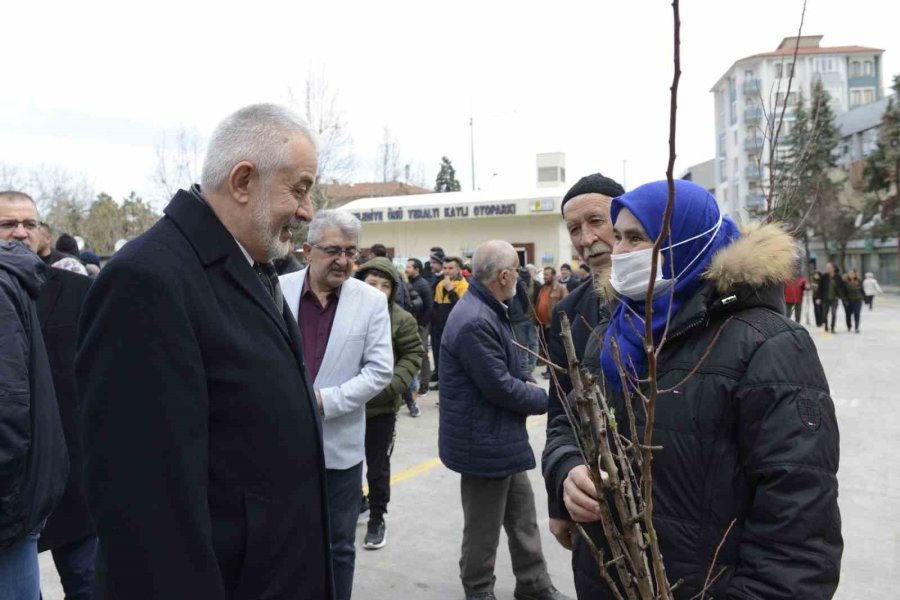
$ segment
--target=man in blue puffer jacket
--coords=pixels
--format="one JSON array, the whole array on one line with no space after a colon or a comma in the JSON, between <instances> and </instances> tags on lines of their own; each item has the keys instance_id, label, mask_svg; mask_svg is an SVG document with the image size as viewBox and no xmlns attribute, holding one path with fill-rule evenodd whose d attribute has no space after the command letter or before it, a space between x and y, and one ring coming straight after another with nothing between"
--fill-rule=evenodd
<instances>
[{"instance_id":1,"label":"man in blue puffer jacket","mask_svg":"<svg viewBox=\"0 0 900 600\"><path fill-rule=\"evenodd\" d=\"M515 597L519 600L561 600L565 598L552 585L542 553L533 495L526 471L536 467L526 428L526 416L547 412L547 393L535 383L525 365L525 357L512 343L513 335L505 303L515 296L519 262L516 252L508 242L492 241L480 245L473 257L474 273L468 292L450 313L442 338L440 369L441 392L439 442L441 460L449 468L461 474L461 494L465 521L460 573L467 600L493 600L494 575L493 570L502 525L506 528L516 581Z\"/></svg>"}]
</instances>

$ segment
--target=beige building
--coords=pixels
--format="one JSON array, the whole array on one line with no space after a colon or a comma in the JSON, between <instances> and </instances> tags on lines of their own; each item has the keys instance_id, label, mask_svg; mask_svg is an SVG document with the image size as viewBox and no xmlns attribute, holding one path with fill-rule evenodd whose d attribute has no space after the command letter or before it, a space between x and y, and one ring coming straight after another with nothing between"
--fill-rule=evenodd
<instances>
[{"instance_id":1,"label":"beige building","mask_svg":"<svg viewBox=\"0 0 900 600\"><path fill-rule=\"evenodd\" d=\"M573 259L573 251L560 210L561 199L568 189L562 187L541 187L520 193L508 194L482 191L441 193L358 199L341 207L355 214L363 223L360 244L365 249L376 243L383 243L395 259L426 258L431 247L441 246L447 254L470 258L478 245L487 240L501 239L509 242L518 250L521 264L533 263L538 266L558 266Z\"/></svg>"}]
</instances>

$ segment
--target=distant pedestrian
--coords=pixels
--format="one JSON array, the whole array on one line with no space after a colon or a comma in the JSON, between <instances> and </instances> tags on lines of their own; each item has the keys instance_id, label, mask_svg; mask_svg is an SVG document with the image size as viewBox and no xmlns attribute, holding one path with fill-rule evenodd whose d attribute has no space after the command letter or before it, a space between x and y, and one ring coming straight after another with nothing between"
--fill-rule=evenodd
<instances>
[{"instance_id":1,"label":"distant pedestrian","mask_svg":"<svg viewBox=\"0 0 900 600\"><path fill-rule=\"evenodd\" d=\"M534 302L535 318L541 332L540 342L542 355L548 358L548 343L551 324L557 303L568 295L568 290L556 280L556 270L552 267L545 267L543 273L543 283L537 292ZM550 375L549 367L543 373L544 378L549 379Z\"/></svg>"},{"instance_id":2,"label":"distant pedestrian","mask_svg":"<svg viewBox=\"0 0 900 600\"><path fill-rule=\"evenodd\" d=\"M77 240L71 235L67 233L63 233L58 238L56 244L56 249L57 251L80 259L80 252L78 248Z\"/></svg>"},{"instance_id":3,"label":"distant pedestrian","mask_svg":"<svg viewBox=\"0 0 900 600\"><path fill-rule=\"evenodd\" d=\"M860 318L863 301L863 283L855 269L844 275L845 303L845 315L847 330L851 332L851 320L853 325L853 329L856 333L860 333Z\"/></svg>"},{"instance_id":4,"label":"distant pedestrian","mask_svg":"<svg viewBox=\"0 0 900 600\"><path fill-rule=\"evenodd\" d=\"M427 355L428 343L430 335L430 326L433 315L434 293L434 288L424 277L425 267L418 258L412 258L407 261L405 272L410 285L419 295L422 301L421 309L417 313L413 312L418 324L421 342L426 354L422 361L420 372L418 377L419 387L417 391L420 396L427 394L432 372L430 361Z\"/></svg>"},{"instance_id":5,"label":"distant pedestrian","mask_svg":"<svg viewBox=\"0 0 900 600\"><path fill-rule=\"evenodd\" d=\"M817 327L821 327L825 323L824 310L820 295L820 289L822 277L822 273L818 271L812 272L810 286L813 299L813 307L816 325Z\"/></svg>"},{"instance_id":6,"label":"distant pedestrian","mask_svg":"<svg viewBox=\"0 0 900 600\"><path fill-rule=\"evenodd\" d=\"M792 313L797 324L801 322L801 315L804 293L808 286L806 278L801 274L796 274L784 283L784 295L786 307L786 315L790 318Z\"/></svg>"},{"instance_id":7,"label":"distant pedestrian","mask_svg":"<svg viewBox=\"0 0 900 600\"><path fill-rule=\"evenodd\" d=\"M519 280L516 285L516 295L506 303L508 307L508 315L516 342L530 350L530 352L521 351L524 356L524 360L528 366L529 373L533 370L536 364L537 358L533 353L537 353L537 335L535 326L532 316L532 303L528 288L522 278L523 274L528 274L527 269L519 269Z\"/></svg>"},{"instance_id":8,"label":"distant pedestrian","mask_svg":"<svg viewBox=\"0 0 900 600\"><path fill-rule=\"evenodd\" d=\"M428 268L421 275L429 282L433 290L436 283L443 277L443 265L445 254L443 250L439 247L433 247L429 252Z\"/></svg>"},{"instance_id":9,"label":"distant pedestrian","mask_svg":"<svg viewBox=\"0 0 900 600\"><path fill-rule=\"evenodd\" d=\"M818 292L819 294L819 301L822 307L823 320L825 325L825 331L835 333L835 325L838 302L845 302L845 295L844 282L840 274L840 270L832 263L828 262L826 266L826 270L821 278Z\"/></svg>"},{"instance_id":10,"label":"distant pedestrian","mask_svg":"<svg viewBox=\"0 0 900 600\"><path fill-rule=\"evenodd\" d=\"M581 284L581 280L573 274L571 267L568 263L565 263L560 266L559 273L559 283L565 286L568 292L572 292Z\"/></svg>"},{"instance_id":11,"label":"distant pedestrian","mask_svg":"<svg viewBox=\"0 0 900 600\"><path fill-rule=\"evenodd\" d=\"M581 263L578 268L579 275L582 281L590 280L592 274L590 266L586 263Z\"/></svg>"},{"instance_id":12,"label":"distant pedestrian","mask_svg":"<svg viewBox=\"0 0 900 600\"><path fill-rule=\"evenodd\" d=\"M435 365L432 380L437 383L439 379L439 368L442 334L448 318L454 307L465 294L469 286L468 281L462 277L462 260L456 257L442 257L443 273L443 278L436 283L434 298L434 316L431 327L432 349Z\"/></svg>"},{"instance_id":13,"label":"distant pedestrian","mask_svg":"<svg viewBox=\"0 0 900 600\"><path fill-rule=\"evenodd\" d=\"M863 287L864 301L872 311L873 307L874 296L883 294L883 291L878 282L875 278L873 273L867 272L863 281Z\"/></svg>"},{"instance_id":14,"label":"distant pedestrian","mask_svg":"<svg viewBox=\"0 0 900 600\"><path fill-rule=\"evenodd\" d=\"M474 255L474 275L470 289L450 315L443 339L444 356L440 365L442 388L439 437L440 459L450 469L459 473L464 520L460 575L467 600L494 600L494 568L501 529L506 530L516 582L515 597L519 600L564 600L564 596L553 587L542 551L532 487L526 472L536 466L525 423L526 416L545 413L547 405L547 394L526 371L522 355L511 342L513 336L505 305L516 293L518 258L514 248L506 242L492 241L479 246Z\"/></svg>"},{"instance_id":15,"label":"distant pedestrian","mask_svg":"<svg viewBox=\"0 0 900 600\"><path fill-rule=\"evenodd\" d=\"M425 352L418 335L418 326L414 317L395 303L396 292L401 282L400 277L390 260L383 257L376 257L361 265L356 275L358 279L384 293L388 301L394 362L392 379L386 388L366 403L365 457L370 513L364 544L365 549L379 549L386 544L386 528L384 518L390 498L390 459L394 448L396 416L402 402L402 396L418 373Z\"/></svg>"}]
</instances>

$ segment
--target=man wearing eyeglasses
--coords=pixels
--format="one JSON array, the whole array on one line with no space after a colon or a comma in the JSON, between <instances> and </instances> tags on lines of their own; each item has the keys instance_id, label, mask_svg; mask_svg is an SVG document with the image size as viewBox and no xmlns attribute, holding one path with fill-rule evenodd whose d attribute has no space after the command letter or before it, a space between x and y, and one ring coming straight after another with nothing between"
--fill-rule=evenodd
<instances>
[{"instance_id":1,"label":"man wearing eyeglasses","mask_svg":"<svg viewBox=\"0 0 900 600\"><path fill-rule=\"evenodd\" d=\"M34 299L38 298L48 270L32 250L36 245L37 224L35 207L27 195L17 192L0 192L0 598L15 600L37 598L40 594L38 560L38 539L45 521L63 495L69 468L67 453L48 357Z\"/></svg>"},{"instance_id":2,"label":"man wearing eyeglasses","mask_svg":"<svg viewBox=\"0 0 900 600\"><path fill-rule=\"evenodd\" d=\"M96 530L89 512L82 475L82 441L78 426L74 370L77 326L83 302L93 282L89 277L58 268L49 268L44 271L45 281L36 302L38 320L47 355L66 447L71 465L62 497L42 530L38 544L38 551L51 550L56 567L60 575L66 597L79 600L91 599L97 543ZM0 192L0 239L21 242L39 257L44 238L35 203L31 197L21 191ZM64 258L69 255L58 253Z\"/></svg>"},{"instance_id":3,"label":"man wearing eyeglasses","mask_svg":"<svg viewBox=\"0 0 900 600\"><path fill-rule=\"evenodd\" d=\"M282 276L280 280L286 302L299 324L309 377L313 383L318 409L322 415L336 600L350 600L355 560L355 532L361 500L362 465L365 455L365 404L389 385L393 376L393 354L387 299L383 293L357 279L350 277L353 264L359 256L358 241L361 223L351 212L340 210L324 210L317 213L310 224L304 252L308 259L308 268Z\"/></svg>"}]
</instances>

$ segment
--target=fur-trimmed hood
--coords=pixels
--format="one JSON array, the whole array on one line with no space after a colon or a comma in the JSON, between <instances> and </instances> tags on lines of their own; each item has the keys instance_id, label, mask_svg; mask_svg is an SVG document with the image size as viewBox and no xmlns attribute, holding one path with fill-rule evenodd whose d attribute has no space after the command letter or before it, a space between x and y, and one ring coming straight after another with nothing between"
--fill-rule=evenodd
<instances>
[{"instance_id":1,"label":"fur-trimmed hood","mask_svg":"<svg viewBox=\"0 0 900 600\"><path fill-rule=\"evenodd\" d=\"M792 276L799 254L797 242L777 224L748 223L741 226L741 235L739 239L715 254L703 278L715 282L716 290L720 293L731 292L742 286L753 288L762 288L783 283Z\"/></svg>"}]
</instances>

